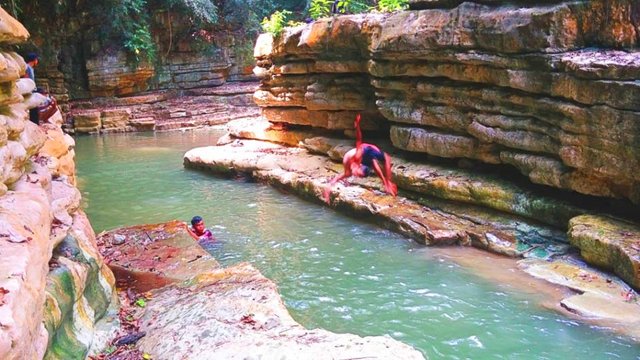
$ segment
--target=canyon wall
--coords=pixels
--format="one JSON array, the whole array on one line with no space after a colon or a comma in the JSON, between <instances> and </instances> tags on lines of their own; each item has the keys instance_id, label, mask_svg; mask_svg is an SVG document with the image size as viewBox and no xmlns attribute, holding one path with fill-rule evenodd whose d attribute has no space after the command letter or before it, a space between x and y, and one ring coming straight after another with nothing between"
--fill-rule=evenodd
<instances>
[{"instance_id":1,"label":"canyon wall","mask_svg":"<svg viewBox=\"0 0 640 360\"><path fill-rule=\"evenodd\" d=\"M181 14L158 10L148 15L151 19L151 41L156 47L155 57L149 58L142 53L138 55L127 50L114 39L120 34L105 35L103 20L87 15L91 8L88 2L81 1L65 3L63 12L57 13L54 5L43 3L26 4L24 12L31 15L28 19L33 35L31 42L41 55L41 63L36 70L36 79L39 87L49 90L60 102L63 113L67 112L67 100L101 97L126 96L146 91L163 90L179 90L217 86L229 81L241 81L255 79L251 72L253 64L252 52L253 41L244 34L243 29L224 28L194 31Z\"/></svg>"},{"instance_id":2,"label":"canyon wall","mask_svg":"<svg viewBox=\"0 0 640 360\"><path fill-rule=\"evenodd\" d=\"M600 197L625 199L640 205L640 86L636 79L640 78L640 3L634 0L550 1L537 5L527 1L481 1L473 2L425 0L411 2L411 10L387 14L337 16L287 30L279 36L261 35L255 49L257 67L253 70L261 79L261 85L253 97L268 121L335 130L352 130L355 113L363 113L363 129L383 131L396 149L422 155L425 160L433 157L470 159L484 163L514 167L534 183Z\"/></svg>"},{"instance_id":3,"label":"canyon wall","mask_svg":"<svg viewBox=\"0 0 640 360\"><path fill-rule=\"evenodd\" d=\"M22 58L11 50L11 46L25 41L30 33L0 7L0 257L0 359L67 359L84 358L92 346L100 346L98 338L94 339L97 322L114 309L117 302L114 296L114 278L97 250L94 233L86 216L80 207L81 195L76 186L74 155L74 139L61 131L62 116L58 111L48 123L37 125L29 121L28 110L37 106L45 100L43 96L32 92L35 88L34 81L19 77L25 72L26 64ZM109 332L109 326L105 326L104 331Z\"/></svg>"}]
</instances>

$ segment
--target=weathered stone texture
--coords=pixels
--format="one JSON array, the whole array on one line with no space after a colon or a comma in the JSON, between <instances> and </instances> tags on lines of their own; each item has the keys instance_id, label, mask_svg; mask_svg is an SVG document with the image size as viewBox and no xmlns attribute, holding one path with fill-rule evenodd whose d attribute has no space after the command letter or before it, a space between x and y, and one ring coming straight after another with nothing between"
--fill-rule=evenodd
<instances>
[{"instance_id":1,"label":"weathered stone texture","mask_svg":"<svg viewBox=\"0 0 640 360\"><path fill-rule=\"evenodd\" d=\"M168 91L154 92L128 97L95 99L91 101L74 101L69 116L73 125L73 130L77 133L99 133L156 130L168 130L189 127L224 124L231 120L240 118L253 117L259 114L259 109L251 100L257 86L257 82L235 82L211 88L192 89L186 92Z\"/></svg>"},{"instance_id":2,"label":"weathered stone texture","mask_svg":"<svg viewBox=\"0 0 640 360\"><path fill-rule=\"evenodd\" d=\"M40 104L44 97L31 93L35 85L31 80L18 78L25 70L24 60L13 52L0 50L0 252L3 256L0 265L0 359L83 359L91 346L94 325L113 303L112 293L115 285L111 272L101 264L102 260L97 251L93 230L80 207L80 191L75 187L74 140L62 132L60 113L55 114L47 124L37 125L29 121L27 110ZM20 24L0 9L0 43L14 43L23 41L29 35ZM55 355L59 348L64 348L64 355ZM64 250L59 245L66 244Z\"/></svg>"},{"instance_id":3,"label":"weathered stone texture","mask_svg":"<svg viewBox=\"0 0 640 360\"><path fill-rule=\"evenodd\" d=\"M254 97L268 120L332 129L352 127L350 121L330 122L318 113L365 112L369 116L391 122L389 137L399 149L442 157L469 158L489 163L515 166L533 182L596 196L624 198L640 204L640 86L636 80L640 74L640 3L629 0L576 2L550 1L538 6L531 2L481 1L425 1L412 2L412 10L390 14L339 16L288 30L275 39L263 34L256 44L257 74L263 82ZM326 66L343 61L348 67Z\"/></svg>"},{"instance_id":4,"label":"weathered stone texture","mask_svg":"<svg viewBox=\"0 0 640 360\"><path fill-rule=\"evenodd\" d=\"M590 263L612 271L636 289L640 289L640 227L636 224L631 223L605 216L589 215L584 215L570 219L568 235L571 244L579 248L582 256Z\"/></svg>"},{"instance_id":5,"label":"weathered stone texture","mask_svg":"<svg viewBox=\"0 0 640 360\"><path fill-rule=\"evenodd\" d=\"M14 44L21 43L27 40L29 34L25 27L19 22L5 11L4 9L0 8L0 43L5 44Z\"/></svg>"},{"instance_id":6,"label":"weathered stone texture","mask_svg":"<svg viewBox=\"0 0 640 360\"><path fill-rule=\"evenodd\" d=\"M107 55L90 60L86 64L90 95L95 96L109 96L130 94L135 92L139 92L149 89L147 83L154 73L154 68L151 64L143 63L139 64L135 67L130 66L124 53L119 53L116 55Z\"/></svg>"}]
</instances>

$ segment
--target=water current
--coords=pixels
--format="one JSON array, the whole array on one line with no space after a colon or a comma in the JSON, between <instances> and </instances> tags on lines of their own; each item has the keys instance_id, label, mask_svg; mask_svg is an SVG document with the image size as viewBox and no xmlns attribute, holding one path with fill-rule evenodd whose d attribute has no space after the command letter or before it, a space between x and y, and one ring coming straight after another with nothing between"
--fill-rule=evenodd
<instances>
[{"instance_id":1,"label":"water current","mask_svg":"<svg viewBox=\"0 0 640 360\"><path fill-rule=\"evenodd\" d=\"M222 131L196 130L184 132L125 134L77 138L76 156L79 181L85 208L96 232L117 227L179 219L185 221L200 214L220 242L208 250L225 266L247 260L278 285L284 302L295 319L307 328L321 327L334 332L347 332L362 335L387 335L414 346L430 358L467 359L640 359L640 346L607 330L575 321L539 306L536 295L484 279L473 272L441 257L431 256L432 251L396 234L339 214L321 205L306 202L262 184L252 183L242 179L225 179L183 168L182 155L191 148L215 144Z\"/></svg>"}]
</instances>

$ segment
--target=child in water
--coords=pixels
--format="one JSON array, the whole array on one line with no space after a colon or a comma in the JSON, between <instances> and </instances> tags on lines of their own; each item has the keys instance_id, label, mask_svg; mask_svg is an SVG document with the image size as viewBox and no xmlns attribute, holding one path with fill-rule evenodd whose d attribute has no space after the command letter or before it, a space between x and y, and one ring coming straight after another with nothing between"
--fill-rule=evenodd
<instances>
[{"instance_id":1,"label":"child in water","mask_svg":"<svg viewBox=\"0 0 640 360\"><path fill-rule=\"evenodd\" d=\"M191 228L185 224L187 231L192 238L197 241L204 240L216 240L210 230L206 228L202 217L198 216L194 216L191 220Z\"/></svg>"}]
</instances>

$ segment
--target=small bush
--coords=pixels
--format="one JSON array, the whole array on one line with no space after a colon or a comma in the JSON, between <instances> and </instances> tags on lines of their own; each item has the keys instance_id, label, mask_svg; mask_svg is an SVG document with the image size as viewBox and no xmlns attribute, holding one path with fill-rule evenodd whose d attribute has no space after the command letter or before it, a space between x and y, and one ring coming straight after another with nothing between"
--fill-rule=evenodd
<instances>
[{"instance_id":1,"label":"small bush","mask_svg":"<svg viewBox=\"0 0 640 360\"><path fill-rule=\"evenodd\" d=\"M378 10L382 12L390 12L407 9L409 5L407 0L379 0L378 3Z\"/></svg>"},{"instance_id":2,"label":"small bush","mask_svg":"<svg viewBox=\"0 0 640 360\"><path fill-rule=\"evenodd\" d=\"M270 33L274 36L276 36L280 34L286 26L287 17L289 17L293 12L286 10L281 11L277 11L272 14L267 20L266 16L261 23L262 28L265 32Z\"/></svg>"},{"instance_id":3,"label":"small bush","mask_svg":"<svg viewBox=\"0 0 640 360\"><path fill-rule=\"evenodd\" d=\"M324 17L331 15L331 8L334 1L332 0L312 0L309 9L309 16L315 20Z\"/></svg>"}]
</instances>

